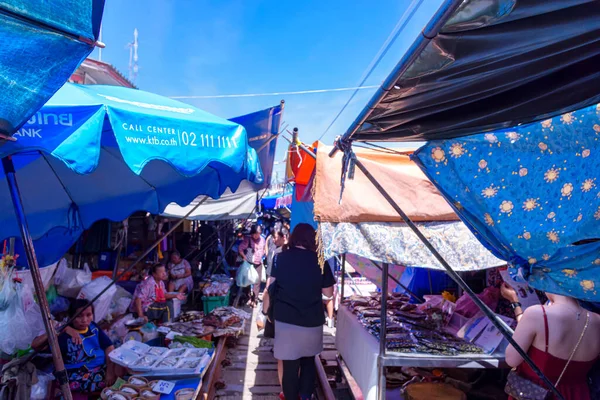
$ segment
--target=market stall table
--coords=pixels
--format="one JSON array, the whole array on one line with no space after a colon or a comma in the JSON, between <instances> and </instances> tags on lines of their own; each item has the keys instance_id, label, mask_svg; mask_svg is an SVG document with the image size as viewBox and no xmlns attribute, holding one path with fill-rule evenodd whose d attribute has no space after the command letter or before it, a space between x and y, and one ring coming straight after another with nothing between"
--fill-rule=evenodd
<instances>
[{"instance_id":1,"label":"market stall table","mask_svg":"<svg viewBox=\"0 0 600 400\"><path fill-rule=\"evenodd\" d=\"M338 312L336 340L336 348L362 391L365 399L368 400L377 398L379 341L366 330L353 313L345 306L341 306ZM425 354L398 353L387 351L383 360L386 366L394 366L399 367L403 366L433 368L493 368L506 367L503 353L487 354L464 354L457 356L445 356Z\"/></svg>"}]
</instances>

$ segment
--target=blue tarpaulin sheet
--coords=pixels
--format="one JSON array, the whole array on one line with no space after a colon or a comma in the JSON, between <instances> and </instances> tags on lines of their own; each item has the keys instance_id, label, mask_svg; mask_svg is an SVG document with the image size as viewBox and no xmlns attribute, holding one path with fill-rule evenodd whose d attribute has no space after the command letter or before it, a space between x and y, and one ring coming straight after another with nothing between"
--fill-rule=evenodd
<instances>
[{"instance_id":1,"label":"blue tarpaulin sheet","mask_svg":"<svg viewBox=\"0 0 600 400\"><path fill-rule=\"evenodd\" d=\"M529 273L529 283L537 289L591 301L600 301L600 242L593 239L600 239L600 104L539 122L457 139L429 142L415 154L416 160L480 241L496 255Z\"/></svg>"},{"instance_id":2,"label":"blue tarpaulin sheet","mask_svg":"<svg viewBox=\"0 0 600 400\"><path fill-rule=\"evenodd\" d=\"M91 52L98 36L104 4L104 0L54 0L50 1L38 0L0 0L0 134L10 135L29 119L68 79L78 66Z\"/></svg>"}]
</instances>

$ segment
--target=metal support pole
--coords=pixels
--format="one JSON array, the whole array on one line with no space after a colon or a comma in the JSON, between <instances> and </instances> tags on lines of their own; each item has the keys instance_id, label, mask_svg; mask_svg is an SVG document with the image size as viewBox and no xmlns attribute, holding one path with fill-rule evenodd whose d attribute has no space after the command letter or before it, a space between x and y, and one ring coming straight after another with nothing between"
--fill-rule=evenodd
<instances>
[{"instance_id":1,"label":"metal support pole","mask_svg":"<svg viewBox=\"0 0 600 400\"><path fill-rule=\"evenodd\" d=\"M342 267L341 268L342 275L341 278L341 292L340 305L342 301L343 303L344 297L345 284L346 264L346 254L344 253L341 258Z\"/></svg>"},{"instance_id":2,"label":"metal support pole","mask_svg":"<svg viewBox=\"0 0 600 400\"><path fill-rule=\"evenodd\" d=\"M400 207L367 169L359 159L355 159L355 164L368 179L376 188L379 192L417 236L444 268L448 274L469 296L478 307L490 320L524 360L552 391L558 399L564 400L564 398L552 383L535 364L527 354L515 341L512 337L513 331L502 319L498 318L494 312L484 303L479 298L459 275L447 262Z\"/></svg>"},{"instance_id":3,"label":"metal support pole","mask_svg":"<svg viewBox=\"0 0 600 400\"><path fill-rule=\"evenodd\" d=\"M385 400L386 395L385 361L387 346L386 332L387 330L387 310L388 290L389 268L389 263L383 263L383 278L381 292L381 307L380 336L379 341L380 347L378 359L378 400Z\"/></svg>"},{"instance_id":4,"label":"metal support pole","mask_svg":"<svg viewBox=\"0 0 600 400\"><path fill-rule=\"evenodd\" d=\"M408 295L412 297L417 301L420 303L423 303L423 300L421 299L408 288L402 284L401 284L399 280L393 276L390 276L389 279L391 279L398 284L401 288L405 290ZM383 272L383 268L376 262L372 260L371 261L375 267L376 266L379 270Z\"/></svg>"},{"instance_id":5,"label":"metal support pole","mask_svg":"<svg viewBox=\"0 0 600 400\"><path fill-rule=\"evenodd\" d=\"M33 243L28 227L20 193L16 179L14 166L11 156L2 159L2 163L6 177L21 235L22 240L41 312L43 322L46 330L55 369L55 375L65 399L72 400L72 396L69 385L68 379L57 338L57 335L51 320L49 307L45 292L45 288L41 277Z\"/></svg>"}]
</instances>

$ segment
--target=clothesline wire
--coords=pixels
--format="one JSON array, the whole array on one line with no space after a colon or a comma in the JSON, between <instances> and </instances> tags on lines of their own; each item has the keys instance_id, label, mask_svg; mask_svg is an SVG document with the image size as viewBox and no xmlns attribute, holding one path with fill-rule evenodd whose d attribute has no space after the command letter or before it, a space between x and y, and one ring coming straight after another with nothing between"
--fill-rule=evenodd
<instances>
[{"instance_id":1,"label":"clothesline wire","mask_svg":"<svg viewBox=\"0 0 600 400\"><path fill-rule=\"evenodd\" d=\"M424 0L412 0L412 1L400 18L388 37L372 61L363 74L358 87L363 86L372 73L378 66L400 34L405 28L416 12L420 7ZM321 140L329 131L359 91L355 90L332 121L327 128L321 135L318 140Z\"/></svg>"},{"instance_id":2,"label":"clothesline wire","mask_svg":"<svg viewBox=\"0 0 600 400\"><path fill-rule=\"evenodd\" d=\"M322 93L339 92L355 90L356 91L368 89L374 89L380 87L377 85L368 85L366 86L362 85L360 86L352 87L332 88L326 89L304 90L298 91L276 92L257 93L237 94L211 95L200 95L178 96L168 96L173 99L206 99L229 98L258 97L290 95L318 94Z\"/></svg>"}]
</instances>

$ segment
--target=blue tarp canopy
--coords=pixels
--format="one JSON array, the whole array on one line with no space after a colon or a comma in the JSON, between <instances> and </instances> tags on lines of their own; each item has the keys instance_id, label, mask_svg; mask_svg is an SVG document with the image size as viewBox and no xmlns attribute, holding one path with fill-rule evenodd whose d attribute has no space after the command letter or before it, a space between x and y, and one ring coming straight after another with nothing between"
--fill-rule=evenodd
<instances>
[{"instance_id":1,"label":"blue tarp canopy","mask_svg":"<svg viewBox=\"0 0 600 400\"><path fill-rule=\"evenodd\" d=\"M416 153L416 161L482 243L497 256L523 269L533 287L541 290L592 301L600 301L598 290L600 286L600 105L596 105L542 121L521 126L457 139L430 142Z\"/></svg>"},{"instance_id":2,"label":"blue tarp canopy","mask_svg":"<svg viewBox=\"0 0 600 400\"><path fill-rule=\"evenodd\" d=\"M217 198L228 188L235 191L243 179L261 185L263 177L255 150L249 147L246 131L238 124L212 115L183 103L139 90L106 86L82 86L67 84L15 134L17 142L7 142L0 147L0 157L12 156L30 230L38 249L56 247L56 251L44 256L45 263L56 261L81 233L99 219L123 220L133 212L143 210L159 215L170 202L186 206L199 194ZM6 181L0 181L0 240L20 235Z\"/></svg>"},{"instance_id":3,"label":"blue tarp canopy","mask_svg":"<svg viewBox=\"0 0 600 400\"><path fill-rule=\"evenodd\" d=\"M98 37L105 0L54 0L50 1L32 0L0 0L0 134L10 135L24 123L65 83L78 66L91 52Z\"/></svg>"}]
</instances>

